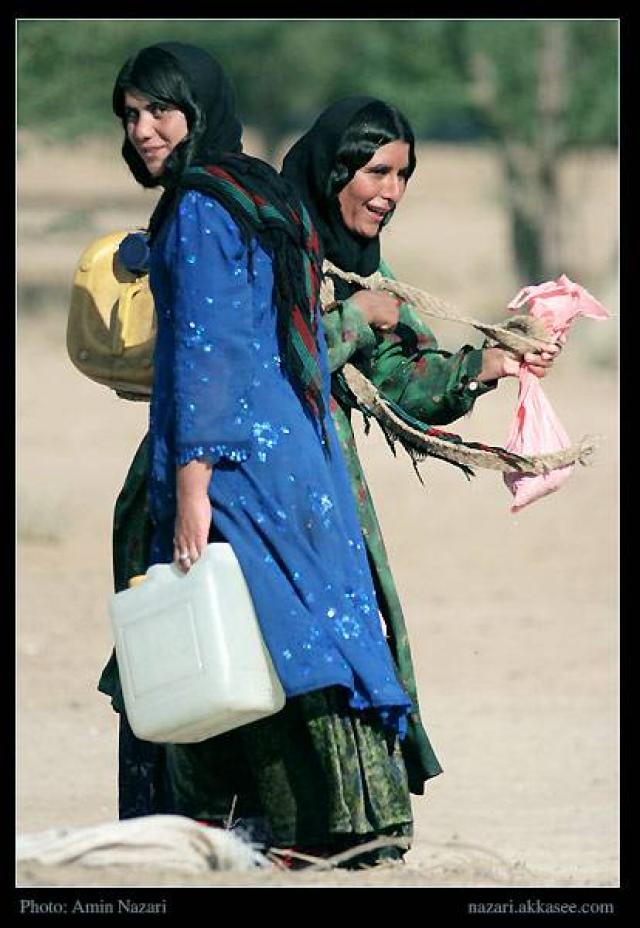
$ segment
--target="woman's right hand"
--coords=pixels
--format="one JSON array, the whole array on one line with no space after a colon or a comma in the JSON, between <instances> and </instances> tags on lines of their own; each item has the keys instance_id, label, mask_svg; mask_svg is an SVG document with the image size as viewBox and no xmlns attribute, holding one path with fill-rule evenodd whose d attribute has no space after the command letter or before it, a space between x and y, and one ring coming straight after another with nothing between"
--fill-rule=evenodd
<instances>
[{"instance_id":1,"label":"woman's right hand","mask_svg":"<svg viewBox=\"0 0 640 928\"><path fill-rule=\"evenodd\" d=\"M179 569L186 573L202 554L207 544L211 525L212 509L208 493L208 486L211 475L211 465L194 459L187 464L177 468L177 510L174 531L174 544L173 559Z\"/></svg>"},{"instance_id":2,"label":"woman's right hand","mask_svg":"<svg viewBox=\"0 0 640 928\"><path fill-rule=\"evenodd\" d=\"M399 318L399 310L400 300L388 292L363 289L356 292L349 299L358 306L364 319L371 327L383 332L392 331L397 325Z\"/></svg>"}]
</instances>

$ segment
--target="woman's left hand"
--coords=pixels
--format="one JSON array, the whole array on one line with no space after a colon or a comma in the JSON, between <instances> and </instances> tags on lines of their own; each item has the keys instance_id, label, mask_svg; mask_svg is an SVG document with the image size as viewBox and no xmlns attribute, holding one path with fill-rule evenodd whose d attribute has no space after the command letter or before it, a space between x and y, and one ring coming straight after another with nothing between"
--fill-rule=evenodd
<instances>
[{"instance_id":1,"label":"woman's left hand","mask_svg":"<svg viewBox=\"0 0 640 928\"><path fill-rule=\"evenodd\" d=\"M489 381L509 376L518 376L522 363L536 376L540 378L544 377L552 367L566 339L561 335L557 343L551 344L539 352L528 351L521 355L505 349L496 347L484 349L482 369L477 379L481 381Z\"/></svg>"},{"instance_id":2,"label":"woman's left hand","mask_svg":"<svg viewBox=\"0 0 640 928\"><path fill-rule=\"evenodd\" d=\"M545 377L552 367L560 351L562 346L558 344L554 344L540 352L526 352L522 359L528 370L539 378Z\"/></svg>"}]
</instances>

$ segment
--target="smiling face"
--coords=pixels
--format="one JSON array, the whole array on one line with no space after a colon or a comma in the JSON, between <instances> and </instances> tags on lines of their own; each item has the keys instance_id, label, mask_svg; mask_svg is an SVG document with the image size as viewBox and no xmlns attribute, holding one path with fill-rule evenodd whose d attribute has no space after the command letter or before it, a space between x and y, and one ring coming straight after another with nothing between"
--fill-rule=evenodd
<instances>
[{"instance_id":1,"label":"smiling face","mask_svg":"<svg viewBox=\"0 0 640 928\"><path fill-rule=\"evenodd\" d=\"M339 193L338 198L343 222L348 229L363 237L372 238L379 234L383 220L401 199L405 192L409 169L409 143L397 140L381 146L364 166L356 171L353 177Z\"/></svg>"},{"instance_id":2,"label":"smiling face","mask_svg":"<svg viewBox=\"0 0 640 928\"><path fill-rule=\"evenodd\" d=\"M188 126L185 114L180 110L169 105L152 101L142 94L132 91L126 91L124 97L126 130L128 138L143 161L149 173L155 178L163 173L164 163L177 144L183 140L188 133Z\"/></svg>"}]
</instances>

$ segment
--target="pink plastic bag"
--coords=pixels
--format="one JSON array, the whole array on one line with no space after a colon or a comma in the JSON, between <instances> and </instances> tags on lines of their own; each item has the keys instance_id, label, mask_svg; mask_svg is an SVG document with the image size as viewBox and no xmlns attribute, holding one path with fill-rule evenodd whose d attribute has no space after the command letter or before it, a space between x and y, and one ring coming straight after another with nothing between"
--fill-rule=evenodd
<instances>
[{"instance_id":1,"label":"pink plastic bag","mask_svg":"<svg viewBox=\"0 0 640 928\"><path fill-rule=\"evenodd\" d=\"M559 451L570 446L570 439L554 412L542 389L538 378L529 371L524 363L520 367L519 378L520 382L518 400L508 439L505 446L507 450L524 455L534 455ZM602 321L609 317L609 313L588 291L562 275L554 281L523 288L509 304L509 309L521 312L527 307L530 314L542 319L554 340L567 332L574 318L579 314ZM530 503L555 491L570 477L575 465L569 465L542 475L503 474L504 481L514 497L511 512L516 513Z\"/></svg>"},{"instance_id":2,"label":"pink plastic bag","mask_svg":"<svg viewBox=\"0 0 640 928\"><path fill-rule=\"evenodd\" d=\"M517 405L509 436L505 446L507 450L524 455L531 454L552 453L570 446L570 439L551 406L539 383L539 379L522 364L520 372L520 385ZM571 464L542 475L521 475L509 473L503 475L504 481L514 497L510 512L515 513L530 503L557 490L570 476L575 465Z\"/></svg>"}]
</instances>

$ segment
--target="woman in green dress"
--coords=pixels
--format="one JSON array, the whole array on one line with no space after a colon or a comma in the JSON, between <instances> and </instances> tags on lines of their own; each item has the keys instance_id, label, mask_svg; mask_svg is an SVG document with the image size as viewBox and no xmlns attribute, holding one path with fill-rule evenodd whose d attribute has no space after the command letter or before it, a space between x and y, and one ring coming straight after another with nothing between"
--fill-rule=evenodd
<instances>
[{"instance_id":1,"label":"woman in green dress","mask_svg":"<svg viewBox=\"0 0 640 928\"><path fill-rule=\"evenodd\" d=\"M517 375L520 360L499 348L476 349L466 344L455 354L440 350L431 331L409 306L384 293L362 290L337 278L333 281L335 299L323 318L334 385L331 411L349 470L380 608L399 679L414 703L406 737L392 740L369 719L348 710L338 690L322 690L291 699L279 714L202 743L190 745L152 745L135 738L127 723L113 654L98 684L120 714L119 807L122 818L159 812L176 812L221 825L233 809L233 819L254 839L268 845L328 854L385 835L410 840L412 833L410 794L422 795L426 781L442 771L422 723L406 627L376 514L357 453L351 421L353 403L339 373L347 362L353 364L406 413L431 425L450 423L469 411L478 397L494 389L500 377ZM328 108L285 156L282 174L299 189L315 223L326 258L343 270L366 276L378 270L391 277L380 256L380 233L395 211L415 166L414 135L405 117L396 109L370 97L351 97ZM146 571L151 527L146 504L147 438L137 451L115 506L113 544L115 589L125 589L131 576ZM534 372L543 377L553 362L554 352L524 356ZM354 859L357 865L402 856L402 850L393 847Z\"/></svg>"}]
</instances>

